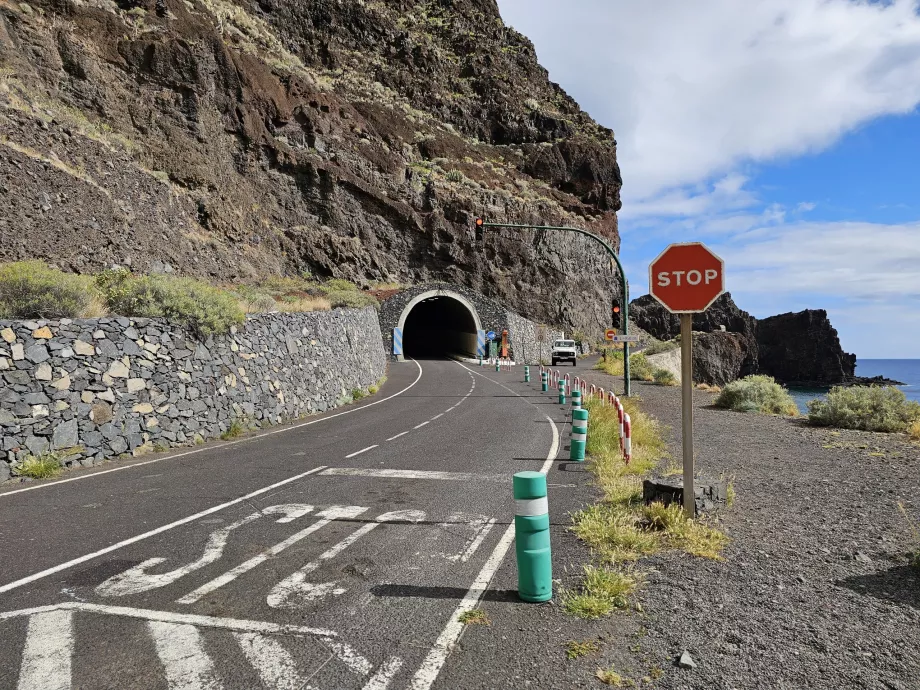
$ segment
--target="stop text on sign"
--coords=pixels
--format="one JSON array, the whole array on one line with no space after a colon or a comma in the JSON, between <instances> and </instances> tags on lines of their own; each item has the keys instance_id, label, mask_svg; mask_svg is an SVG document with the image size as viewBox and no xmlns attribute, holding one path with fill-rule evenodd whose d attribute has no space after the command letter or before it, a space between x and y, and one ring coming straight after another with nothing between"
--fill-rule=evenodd
<instances>
[{"instance_id":1,"label":"stop text on sign","mask_svg":"<svg viewBox=\"0 0 920 690\"><path fill-rule=\"evenodd\" d=\"M682 270L658 273L655 284L659 287L667 287L671 285L672 277L676 286L681 286L682 282L682 277L685 276L685 283L693 286L698 285L703 282L707 285L719 280L719 272L714 269L705 269L704 271L692 270L686 271Z\"/></svg>"}]
</instances>

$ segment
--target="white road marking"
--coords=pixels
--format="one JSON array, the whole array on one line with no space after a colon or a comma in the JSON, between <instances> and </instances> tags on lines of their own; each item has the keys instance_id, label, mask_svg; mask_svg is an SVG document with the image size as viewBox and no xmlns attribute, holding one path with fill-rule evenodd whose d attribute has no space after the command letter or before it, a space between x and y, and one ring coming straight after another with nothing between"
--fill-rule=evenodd
<instances>
[{"instance_id":1,"label":"white road marking","mask_svg":"<svg viewBox=\"0 0 920 690\"><path fill-rule=\"evenodd\" d=\"M254 513L210 534L202 556L198 560L165 573L151 574L145 571L169 559L161 557L150 558L112 577L98 585L95 590L98 595L111 597L131 595L166 586L199 569L219 560L222 556L231 532L261 517L262 513Z\"/></svg>"},{"instance_id":2,"label":"white road marking","mask_svg":"<svg viewBox=\"0 0 920 690\"><path fill-rule=\"evenodd\" d=\"M513 521L502 536L474 582L456 609L445 627L413 678L409 690L429 690L437 678L446 660L463 633L464 626L458 619L463 613L476 607L505 556L515 536ZM540 472L546 474L552 465L559 451L559 431L550 416L546 415L552 431L552 444ZM501 384L497 384L520 397L516 392Z\"/></svg>"},{"instance_id":3,"label":"white road marking","mask_svg":"<svg viewBox=\"0 0 920 690\"><path fill-rule=\"evenodd\" d=\"M159 621L149 621L148 627L156 646L157 653L163 665L170 690L218 690L222 687L217 678L213 664L204 649L200 633L193 625L168 623Z\"/></svg>"},{"instance_id":4,"label":"white road marking","mask_svg":"<svg viewBox=\"0 0 920 690\"><path fill-rule=\"evenodd\" d=\"M393 678L399 671L403 664L402 660L398 657L392 657L381 665L377 672L364 686L362 690L387 690Z\"/></svg>"},{"instance_id":5,"label":"white road marking","mask_svg":"<svg viewBox=\"0 0 920 690\"><path fill-rule=\"evenodd\" d=\"M326 466L320 466L313 469L267 486L240 497L167 524L136 536L121 541L104 548L1 586L0 593L7 592L103 555L181 526L234 505L248 501L253 498L323 470Z\"/></svg>"},{"instance_id":6,"label":"white road marking","mask_svg":"<svg viewBox=\"0 0 920 690\"><path fill-rule=\"evenodd\" d=\"M361 454L379 446L376 443L375 445L370 446L345 456L345 459L349 459Z\"/></svg>"},{"instance_id":7,"label":"white road marking","mask_svg":"<svg viewBox=\"0 0 920 690\"><path fill-rule=\"evenodd\" d=\"M317 514L320 520L272 547L266 551L250 559L177 600L181 604L190 604L194 603L204 596L229 583L273 557L328 524L334 519L353 518L365 512L368 508L356 506L335 506Z\"/></svg>"},{"instance_id":8,"label":"white road marking","mask_svg":"<svg viewBox=\"0 0 920 690\"><path fill-rule=\"evenodd\" d=\"M411 360L418 368L418 374L415 380L405 388L392 395L382 399L314 420L295 424L283 428L266 431L246 438L224 442L218 447L222 449L229 446L257 441L265 437L298 429L362 410L386 402L403 394L415 386L421 378L423 373L421 365L415 360ZM175 454L164 457L85 474L35 485L25 488L8 491L0 491L0 498L28 491L32 491L75 481L96 477L110 473L130 469L200 453L215 449L215 446L207 446Z\"/></svg>"},{"instance_id":9,"label":"white road marking","mask_svg":"<svg viewBox=\"0 0 920 690\"><path fill-rule=\"evenodd\" d=\"M409 433L409 431L405 431L398 434L387 439L385 440L390 441L391 441L401 437Z\"/></svg>"},{"instance_id":10,"label":"white road marking","mask_svg":"<svg viewBox=\"0 0 920 690\"><path fill-rule=\"evenodd\" d=\"M332 639L338 637L338 633L332 630L266 622L188 614L78 602L65 603L0 613L0 620L29 616L55 611L75 611L132 618L150 621L156 621L235 631L261 632L268 634L281 634L304 635L324 639Z\"/></svg>"},{"instance_id":11,"label":"white road marking","mask_svg":"<svg viewBox=\"0 0 920 690\"><path fill-rule=\"evenodd\" d=\"M460 562L467 562L469 559L476 551L490 532L495 524L495 518L491 518L486 522L478 532L478 533L469 544L464 552L459 558Z\"/></svg>"},{"instance_id":12,"label":"white road marking","mask_svg":"<svg viewBox=\"0 0 920 690\"><path fill-rule=\"evenodd\" d=\"M305 685L305 680L299 673L295 662L292 656L277 640L272 637L256 633L242 632L234 635L248 661L258 673L264 685L275 690L312 690L311 686Z\"/></svg>"},{"instance_id":13,"label":"white road marking","mask_svg":"<svg viewBox=\"0 0 920 690\"><path fill-rule=\"evenodd\" d=\"M432 417L430 421L433 421L438 419L442 417L444 413L441 413Z\"/></svg>"},{"instance_id":14,"label":"white road marking","mask_svg":"<svg viewBox=\"0 0 920 690\"><path fill-rule=\"evenodd\" d=\"M438 471L387 469L359 468L331 467L321 472L319 476L353 476L410 479L449 480L458 481L483 480L492 481L498 479L507 480L506 476L502 477L495 475L482 475L467 473L458 473Z\"/></svg>"},{"instance_id":15,"label":"white road marking","mask_svg":"<svg viewBox=\"0 0 920 690\"><path fill-rule=\"evenodd\" d=\"M29 620L18 685L18 690L71 690L71 659L74 645L72 612L64 610L52 610L34 615Z\"/></svg>"},{"instance_id":16,"label":"white road marking","mask_svg":"<svg viewBox=\"0 0 920 690\"><path fill-rule=\"evenodd\" d=\"M387 522L406 521L416 523L425 519L425 512L414 510L404 510L385 513L377 517L375 521L362 526L297 571L274 586L267 598L268 606L275 608L296 608L299 603L304 600L308 601L315 598L314 585L306 582L306 577L321 566L323 562L335 557L362 537L375 529L381 524Z\"/></svg>"},{"instance_id":17,"label":"white road marking","mask_svg":"<svg viewBox=\"0 0 920 690\"><path fill-rule=\"evenodd\" d=\"M412 428L417 429L418 429L430 423L429 421L425 421Z\"/></svg>"}]
</instances>

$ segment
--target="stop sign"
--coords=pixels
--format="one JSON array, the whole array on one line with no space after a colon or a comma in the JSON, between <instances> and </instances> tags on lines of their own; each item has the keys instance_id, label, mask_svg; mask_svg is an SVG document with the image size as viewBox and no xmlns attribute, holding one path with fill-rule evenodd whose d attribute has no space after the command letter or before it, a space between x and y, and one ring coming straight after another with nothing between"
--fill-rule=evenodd
<instances>
[{"instance_id":1,"label":"stop sign","mask_svg":"<svg viewBox=\"0 0 920 690\"><path fill-rule=\"evenodd\" d=\"M724 291L724 265L722 260L700 242L671 244L650 264L650 294L672 313L693 313L705 311Z\"/></svg>"}]
</instances>

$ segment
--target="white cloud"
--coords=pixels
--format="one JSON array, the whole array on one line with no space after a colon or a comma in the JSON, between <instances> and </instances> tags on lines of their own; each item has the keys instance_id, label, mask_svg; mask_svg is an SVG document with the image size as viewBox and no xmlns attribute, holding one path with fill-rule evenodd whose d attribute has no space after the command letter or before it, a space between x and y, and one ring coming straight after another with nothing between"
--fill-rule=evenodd
<instances>
[{"instance_id":1,"label":"white cloud","mask_svg":"<svg viewBox=\"0 0 920 690\"><path fill-rule=\"evenodd\" d=\"M573 0L562 11L557 0L498 0L504 19L534 41L542 64L595 118L616 131L624 180L625 213L635 204L639 214L650 211L636 202L653 200L667 212L691 209L694 203L673 189L732 173L742 161L762 161L824 148L846 132L880 115L911 112L920 101L920 20L917 0L894 0L888 4L863 0L693 0L654 0Z\"/></svg>"}]
</instances>

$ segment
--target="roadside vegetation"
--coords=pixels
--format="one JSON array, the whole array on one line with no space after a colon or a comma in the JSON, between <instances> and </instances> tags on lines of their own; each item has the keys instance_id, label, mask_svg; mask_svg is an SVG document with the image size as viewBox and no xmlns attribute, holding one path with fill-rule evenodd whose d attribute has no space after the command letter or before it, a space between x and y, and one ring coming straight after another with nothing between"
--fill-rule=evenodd
<instances>
[{"instance_id":1,"label":"roadside vegetation","mask_svg":"<svg viewBox=\"0 0 920 690\"><path fill-rule=\"evenodd\" d=\"M753 412L776 415L798 416L798 408L787 390L772 377L763 375L752 375L729 383L724 388L713 403L718 407L741 412Z\"/></svg>"},{"instance_id":2,"label":"roadside vegetation","mask_svg":"<svg viewBox=\"0 0 920 690\"><path fill-rule=\"evenodd\" d=\"M60 474L63 469L61 459L59 455L53 452L48 452L38 456L29 456L13 470L16 476L32 478L33 479L46 479L53 478Z\"/></svg>"},{"instance_id":3,"label":"roadside vegetation","mask_svg":"<svg viewBox=\"0 0 920 690\"><path fill-rule=\"evenodd\" d=\"M680 344L679 340L670 340L666 341L655 341L643 349L642 352L648 356L659 354L675 350L679 348Z\"/></svg>"},{"instance_id":4,"label":"roadside vegetation","mask_svg":"<svg viewBox=\"0 0 920 690\"><path fill-rule=\"evenodd\" d=\"M643 412L634 399L622 398L623 404L632 421L632 460L628 465L623 461L619 444L619 422L615 407L602 404L597 398L589 397L584 404L589 413L589 430L586 452L589 458L589 467L603 493L603 500L573 515L572 531L592 548L596 563L587 566L579 587L559 593L566 612L582 618L598 618L630 607L630 598L641 585L644 576L638 563L642 558L667 548L679 549L698 557L721 559L721 551L727 542L726 536L700 519L687 519L679 505L664 506L658 503L646 506L642 498L642 482L668 455L659 422Z\"/></svg>"},{"instance_id":5,"label":"roadside vegetation","mask_svg":"<svg viewBox=\"0 0 920 690\"><path fill-rule=\"evenodd\" d=\"M630 354L630 379L634 380L658 383L662 385L674 386L678 384L676 377L669 371L663 368L653 366L646 357L646 351ZM622 350L609 348L603 350L601 358L595 366L596 369L613 376L624 376L624 354Z\"/></svg>"},{"instance_id":6,"label":"roadside vegetation","mask_svg":"<svg viewBox=\"0 0 920 690\"><path fill-rule=\"evenodd\" d=\"M18 319L91 318L109 315L136 317L161 317L186 328L200 337L227 332L233 325L243 323L246 314L270 312L298 312L321 311L342 307L353 308L372 306L379 308L377 299L348 281L337 279L318 281L308 277L273 277L256 284L219 286L191 278L169 275L136 275L125 269L108 269L89 277L66 273L37 260L0 264L0 319Z\"/></svg>"},{"instance_id":7,"label":"roadside vegetation","mask_svg":"<svg viewBox=\"0 0 920 690\"><path fill-rule=\"evenodd\" d=\"M909 401L901 390L892 386L855 386L851 387L835 387L830 390L825 400L813 400L808 403L808 420L812 425L879 432L906 432L914 438L920 438L920 403Z\"/></svg>"}]
</instances>

